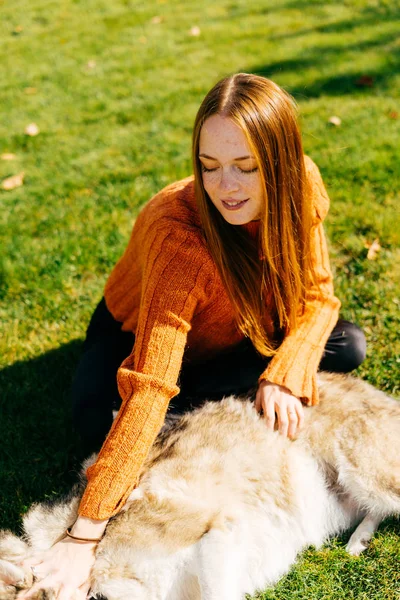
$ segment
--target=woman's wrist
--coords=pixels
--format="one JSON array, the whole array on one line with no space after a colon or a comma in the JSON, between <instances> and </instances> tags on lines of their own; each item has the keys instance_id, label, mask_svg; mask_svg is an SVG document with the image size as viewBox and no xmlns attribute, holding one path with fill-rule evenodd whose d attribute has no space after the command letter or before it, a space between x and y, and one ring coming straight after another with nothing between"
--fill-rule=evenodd
<instances>
[{"instance_id":1,"label":"woman's wrist","mask_svg":"<svg viewBox=\"0 0 400 600\"><path fill-rule=\"evenodd\" d=\"M71 534L76 537L91 539L100 539L102 536L106 528L109 519L102 520L98 520L92 519L85 517L79 516L74 524L70 529Z\"/></svg>"},{"instance_id":2,"label":"woman's wrist","mask_svg":"<svg viewBox=\"0 0 400 600\"><path fill-rule=\"evenodd\" d=\"M268 386L274 386L279 389L279 390L288 394L293 395L291 391L287 388L286 387L276 383L270 381L265 379L263 379L259 382L259 386L267 387Z\"/></svg>"}]
</instances>

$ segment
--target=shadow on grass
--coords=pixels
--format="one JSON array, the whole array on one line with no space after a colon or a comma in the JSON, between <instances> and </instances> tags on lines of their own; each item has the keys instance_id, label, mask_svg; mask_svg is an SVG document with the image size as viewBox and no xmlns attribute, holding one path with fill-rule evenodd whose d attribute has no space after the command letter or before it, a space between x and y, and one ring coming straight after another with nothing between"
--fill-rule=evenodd
<instances>
[{"instance_id":1,"label":"shadow on grass","mask_svg":"<svg viewBox=\"0 0 400 600\"><path fill-rule=\"evenodd\" d=\"M385 6L367 7L360 11L359 18L344 20L282 34L272 35L270 40L277 40L295 39L313 32L321 34L317 44L312 47L302 49L300 58L277 61L254 65L243 70L273 79L283 73L304 71L321 67L321 72L330 64L337 66L338 75L316 78L310 83L300 87L288 86L288 91L295 97L315 98L323 95L334 96L361 94L366 95L374 93L376 89L384 89L390 86L392 80L400 71L400 49L394 45L398 37L398 31L385 33L379 32L373 37L374 28L377 23L390 22L397 22L400 14L400 3L395 7ZM324 35L353 32L359 28L370 29L371 38L360 40L344 46L339 40L337 44L327 45L324 41ZM369 50L376 50L384 59L384 65L367 67L360 70L354 66L354 57ZM319 1L301 2L301 7L319 5ZM284 8L299 8L299 2L285 4ZM390 50L386 47L390 44L394 44ZM266 8L267 14L271 10Z\"/></svg>"},{"instance_id":2,"label":"shadow on grass","mask_svg":"<svg viewBox=\"0 0 400 600\"><path fill-rule=\"evenodd\" d=\"M376 25L376 23L397 22L399 18L400 10L400 4L399 0L391 0L391 2L379 2L373 6L371 5L359 9L358 18L340 20L322 24L315 27L306 27L300 28L295 31L275 34L271 38L272 40L297 38L314 32L326 34L333 33L344 33L353 31L357 28L361 27L365 28ZM268 14L285 10L304 10L316 8L324 9L329 5L338 5L337 0L331 0L330 2L318 0L295 0L287 2L283 5L279 4L275 7L264 8L259 11L263 14Z\"/></svg>"},{"instance_id":3,"label":"shadow on grass","mask_svg":"<svg viewBox=\"0 0 400 600\"><path fill-rule=\"evenodd\" d=\"M316 78L313 83L302 86L286 86L288 90L294 97L311 98L317 98L321 96L366 95L376 94L376 89L384 89L390 86L392 78L396 77L400 70L400 50L396 49L386 56L386 66L382 67L372 67L362 70L354 69L350 60L346 68L348 72L330 77L324 77ZM322 49L316 46L306 58L296 59L263 65L252 66L246 71L266 77L273 80L282 72L293 72L313 68L329 60L329 55L333 56L342 52L342 48L326 48ZM371 46L375 44L372 42L367 43Z\"/></svg>"},{"instance_id":4,"label":"shadow on grass","mask_svg":"<svg viewBox=\"0 0 400 600\"><path fill-rule=\"evenodd\" d=\"M20 518L32 502L54 498L67 492L77 477L77 473L83 454L77 435L73 431L69 397L72 378L80 354L82 342L74 341L56 350L51 351L37 358L24 362L18 362L0 371L0 437L1 441L0 486L1 491L0 508L0 528L14 528L19 524Z\"/></svg>"}]
</instances>

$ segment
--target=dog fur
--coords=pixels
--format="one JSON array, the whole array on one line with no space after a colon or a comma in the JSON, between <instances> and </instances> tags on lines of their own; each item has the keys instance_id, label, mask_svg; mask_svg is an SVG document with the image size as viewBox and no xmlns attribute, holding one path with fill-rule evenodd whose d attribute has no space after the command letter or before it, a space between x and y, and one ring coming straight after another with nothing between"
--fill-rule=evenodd
<instances>
[{"instance_id":1,"label":"dog fur","mask_svg":"<svg viewBox=\"0 0 400 600\"><path fill-rule=\"evenodd\" d=\"M139 482L123 511L110 520L104 537L98 546L91 578L92 593L110 600L242 600L245 596L272 585L287 572L301 550L310 545L319 547L329 538L359 524L350 538L347 548L355 556L364 550L380 522L389 515L400 515L400 403L363 381L346 375L320 373L319 378L320 404L305 410L305 426L294 441L268 430L250 400L230 397L218 402L210 402L172 422L167 419L143 466ZM84 481L73 490L70 498L57 504L35 504L24 518L24 535L22 540L7 531L0 535L0 599L14 600L18 590L32 585L31 574L25 573L19 563L35 551L49 548L75 520ZM49 589L37 598L42 600L54 597Z\"/></svg>"}]
</instances>

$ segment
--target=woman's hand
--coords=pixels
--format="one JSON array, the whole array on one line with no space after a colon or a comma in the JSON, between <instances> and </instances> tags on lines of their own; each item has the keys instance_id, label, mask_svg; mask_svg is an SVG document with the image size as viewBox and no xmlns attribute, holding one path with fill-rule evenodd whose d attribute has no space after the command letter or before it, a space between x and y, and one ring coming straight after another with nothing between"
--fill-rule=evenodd
<instances>
[{"instance_id":1,"label":"woman's hand","mask_svg":"<svg viewBox=\"0 0 400 600\"><path fill-rule=\"evenodd\" d=\"M304 420L304 410L300 399L293 395L284 387L265 381L261 381L256 394L255 407L258 412L263 411L264 416L268 428L274 431L275 425L276 414L278 418L278 425L280 434L293 438L298 431L302 428Z\"/></svg>"},{"instance_id":2,"label":"woman's hand","mask_svg":"<svg viewBox=\"0 0 400 600\"><path fill-rule=\"evenodd\" d=\"M55 600L85 600L90 589L90 572L95 560L95 551L98 541L86 542L74 540L69 537L65 537L45 552L39 553L23 562L24 569L33 569L35 581L31 589L20 592L17 596L18 600L27 600L33 597L42 589L51 589L55 591ZM107 525L108 519L102 520L94 520L79 516L71 531L72 535L83 538L97 540L101 538Z\"/></svg>"},{"instance_id":3,"label":"woman's hand","mask_svg":"<svg viewBox=\"0 0 400 600\"><path fill-rule=\"evenodd\" d=\"M85 600L87 596L90 586L89 582L90 572L95 560L95 554L96 542L86 543L77 542L69 538L65 538L48 550L25 561L23 565L26 569L34 568L34 585L29 589L19 593L17 599L22 600L33 598L41 589L52 589L56 594L55 599L60 600Z\"/></svg>"}]
</instances>

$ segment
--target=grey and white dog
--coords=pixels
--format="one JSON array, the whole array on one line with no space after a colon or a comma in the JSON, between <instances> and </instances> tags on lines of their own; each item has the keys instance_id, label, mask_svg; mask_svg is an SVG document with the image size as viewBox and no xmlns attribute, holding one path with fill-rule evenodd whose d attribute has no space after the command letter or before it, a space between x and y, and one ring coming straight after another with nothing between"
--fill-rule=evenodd
<instances>
[{"instance_id":1,"label":"grey and white dog","mask_svg":"<svg viewBox=\"0 0 400 600\"><path fill-rule=\"evenodd\" d=\"M97 549L96 560L91 577L92 593L114 600L239 600L273 584L288 571L300 551L309 545L320 546L330 537L358 525L348 542L347 551L356 555L364 550L381 520L390 515L400 515L400 403L360 379L335 374L319 374L320 405L306 410L305 426L294 442L268 430L251 401L229 397L220 402L210 402L164 427L147 457L139 482L123 511L110 520L104 537ZM75 520L83 482L66 501L52 505L36 504L24 518L25 534L21 540L9 532L1 532L0 540L0 599L15 599L18 589L31 586L31 576L17 564L34 551L48 549ZM37 598L51 599L53 593L49 590Z\"/></svg>"}]
</instances>

